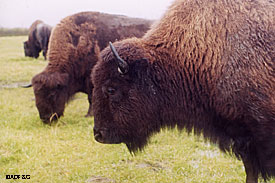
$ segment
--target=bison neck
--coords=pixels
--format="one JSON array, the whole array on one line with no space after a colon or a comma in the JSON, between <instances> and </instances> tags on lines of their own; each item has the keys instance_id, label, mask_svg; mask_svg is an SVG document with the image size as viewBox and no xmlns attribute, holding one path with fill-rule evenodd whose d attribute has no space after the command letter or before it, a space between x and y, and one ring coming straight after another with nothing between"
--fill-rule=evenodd
<instances>
[{"instance_id":1,"label":"bison neck","mask_svg":"<svg viewBox=\"0 0 275 183\"><path fill-rule=\"evenodd\" d=\"M191 65L191 68L182 66L164 65L160 62L155 62L152 67L159 70L152 73L157 73L157 76L153 77L157 79L156 92L160 97L158 101L159 111L160 116L161 114L162 124L164 126L173 126L177 125L180 129L185 128L190 132L194 127L194 130L200 132L202 128L204 128L207 123L212 120L214 114L211 110L212 108L211 93L212 85L211 80L208 80L208 74L202 74L195 72Z\"/></svg>"}]
</instances>

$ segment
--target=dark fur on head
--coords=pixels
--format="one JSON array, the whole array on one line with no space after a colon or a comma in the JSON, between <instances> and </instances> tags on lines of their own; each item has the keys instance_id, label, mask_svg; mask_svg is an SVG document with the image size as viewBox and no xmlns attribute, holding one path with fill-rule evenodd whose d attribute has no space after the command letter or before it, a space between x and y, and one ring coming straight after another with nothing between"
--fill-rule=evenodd
<instances>
[{"instance_id":1,"label":"dark fur on head","mask_svg":"<svg viewBox=\"0 0 275 183\"><path fill-rule=\"evenodd\" d=\"M123 75L117 71L118 65L112 52L107 49L102 52L103 58L103 62L106 60L104 67L95 67L93 71L93 84L96 86L102 86L95 89L93 101L95 122L95 128L105 129L107 139L102 139L98 138L97 140L107 143L115 142L116 143L125 142L130 151L134 152L142 149L147 142L147 137L151 135L151 131L159 130L161 125L157 125L160 118L156 119L158 106L153 99L158 99L155 96L153 83L148 84L146 83L138 83L146 81L150 82L150 77L148 67L147 55L143 53L143 50L138 47L139 44L134 42L132 45L129 40L126 45L125 49L121 48L123 44L115 44L118 52L122 55L133 52L135 53L134 58L130 55L123 59L127 60L129 67L129 71L127 74ZM148 126L148 121L151 121L152 126ZM135 63L128 63L132 61ZM155 130L148 130L151 128Z\"/></svg>"},{"instance_id":2,"label":"dark fur on head","mask_svg":"<svg viewBox=\"0 0 275 183\"><path fill-rule=\"evenodd\" d=\"M265 180L275 175L275 77L274 70L275 48L275 26L274 22L275 2L261 0L251 1L239 0L231 1L176 0L160 21L141 39L127 39L113 44L120 58L127 62L129 69L127 73L122 74L118 71L119 63L109 47L102 51L100 60L93 69L92 79L94 87L93 102L94 120L95 124L94 129L95 139L102 143L125 143L130 151L136 151L143 148L152 134L165 127L176 127L180 129L185 129L189 132L193 131L198 135L202 134L208 140L219 145L220 149L225 152L232 152L243 161L247 176L247 183L256 183L260 174Z\"/></svg>"},{"instance_id":3,"label":"dark fur on head","mask_svg":"<svg viewBox=\"0 0 275 183\"><path fill-rule=\"evenodd\" d=\"M131 18L124 16L106 14L95 12L82 12L64 18L54 29L50 38L48 55L49 63L45 70L34 77L32 81L36 101L36 105L41 118L45 123L49 123L52 115L57 114L57 118L64 114L65 105L74 94L81 92L88 94L89 108L86 116L91 116L92 112L91 107L93 86L91 82L91 70L98 60L100 50L107 46L109 41L112 41L134 36L141 37L150 27L151 21L142 19Z\"/></svg>"},{"instance_id":4,"label":"dark fur on head","mask_svg":"<svg viewBox=\"0 0 275 183\"><path fill-rule=\"evenodd\" d=\"M53 73L49 73L45 72L35 76L32 80L32 85L33 85L36 98L36 106L40 109L39 112L40 117L43 122L47 123L52 122L48 120L51 119L53 114L57 115L52 119L54 120L63 115L64 110L66 102L68 101L70 96L68 88L69 80L69 75L66 73L59 73L57 72Z\"/></svg>"}]
</instances>

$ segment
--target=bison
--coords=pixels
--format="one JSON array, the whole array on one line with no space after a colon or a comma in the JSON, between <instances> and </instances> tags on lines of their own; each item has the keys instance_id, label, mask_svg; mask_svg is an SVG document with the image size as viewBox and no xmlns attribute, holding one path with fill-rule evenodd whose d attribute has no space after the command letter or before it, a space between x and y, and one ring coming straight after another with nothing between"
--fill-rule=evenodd
<instances>
[{"instance_id":1,"label":"bison","mask_svg":"<svg viewBox=\"0 0 275 183\"><path fill-rule=\"evenodd\" d=\"M108 45L108 41L114 41L135 36L140 38L148 30L152 22L151 20L132 18L120 15L114 15L96 12L82 12L64 18L54 29L50 38L48 54L49 63L43 71L32 78L32 84L34 92L36 105L40 116L43 122L48 123L63 115L66 103L78 92L83 92L88 94L89 108L86 116L92 115L91 104L93 86L91 82L91 70L98 60L99 54L102 49Z\"/></svg>"},{"instance_id":2,"label":"bison","mask_svg":"<svg viewBox=\"0 0 275 183\"><path fill-rule=\"evenodd\" d=\"M125 143L131 152L141 151L148 142L149 137L164 127L184 129L197 135L203 134L204 138L218 145L223 152L231 152L244 162L247 183L257 183L259 175L267 180L275 175L275 15L275 1L261 0L236 0L232 1L214 0L176 0L169 8L162 18L154 24L150 30L141 38L126 39L115 43L101 52L101 59L95 66L92 73L92 81L94 88L93 96L94 134L95 140L101 143Z\"/></svg>"},{"instance_id":3,"label":"bison","mask_svg":"<svg viewBox=\"0 0 275 183\"><path fill-rule=\"evenodd\" d=\"M24 48L25 56L31 57L38 58L39 56L40 51L43 50L43 54L45 61L48 48L48 44L51 32L52 27L44 23L40 20L36 20L31 26L29 29L29 33L28 40L24 42Z\"/></svg>"}]
</instances>

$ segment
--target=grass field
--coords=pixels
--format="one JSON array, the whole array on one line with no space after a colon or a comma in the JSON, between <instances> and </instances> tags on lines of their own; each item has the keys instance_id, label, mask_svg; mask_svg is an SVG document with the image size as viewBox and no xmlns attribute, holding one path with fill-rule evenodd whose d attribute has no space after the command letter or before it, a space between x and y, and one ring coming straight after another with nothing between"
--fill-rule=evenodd
<instances>
[{"instance_id":1,"label":"grass field","mask_svg":"<svg viewBox=\"0 0 275 183\"><path fill-rule=\"evenodd\" d=\"M47 63L41 55L38 60L24 57L23 48L23 43L28 37L0 37L0 183L16 182L31 183L95 183L99 182L114 183L241 183L245 181L245 173L242 163L235 158L220 152L216 146L203 141L204 139L181 133L176 130L169 130L165 129L151 138L151 143L141 152L134 156L129 153L125 145L105 145L97 143L93 138L93 118L84 118L88 108L87 96L83 94L77 94L74 100L67 105L64 115L56 125L51 126L45 125L40 121L35 104L32 88L25 89L17 86L30 82L32 76L43 70ZM30 175L30 179L6 180L6 175Z\"/></svg>"}]
</instances>

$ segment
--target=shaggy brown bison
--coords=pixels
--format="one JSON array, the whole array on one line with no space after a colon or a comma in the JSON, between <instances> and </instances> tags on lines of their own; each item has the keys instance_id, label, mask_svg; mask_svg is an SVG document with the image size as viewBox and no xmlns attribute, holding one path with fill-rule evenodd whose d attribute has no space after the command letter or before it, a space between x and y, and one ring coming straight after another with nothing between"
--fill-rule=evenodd
<instances>
[{"instance_id":1,"label":"shaggy brown bison","mask_svg":"<svg viewBox=\"0 0 275 183\"><path fill-rule=\"evenodd\" d=\"M36 20L31 26L29 30L29 33L28 40L24 42L24 48L25 56L33 57L38 59L40 51L43 50L43 54L45 61L48 48L48 44L51 32L52 27L48 25L39 20Z\"/></svg>"},{"instance_id":2,"label":"shaggy brown bison","mask_svg":"<svg viewBox=\"0 0 275 183\"><path fill-rule=\"evenodd\" d=\"M94 136L97 141L103 143L125 143L130 151L134 152L143 148L147 143L150 136L164 127L175 127L199 134L203 134L205 138L218 145L223 152L232 152L243 161L247 175L246 183L256 183L260 175L266 180L275 175L275 15L275 1L261 0L236 0L232 1L214 0L176 0L162 18L140 39L129 39L118 42L105 49L100 53L102 58L93 69L92 80L94 86L93 101L94 125Z\"/></svg>"},{"instance_id":3,"label":"shaggy brown bison","mask_svg":"<svg viewBox=\"0 0 275 183\"><path fill-rule=\"evenodd\" d=\"M108 45L108 41L114 41L135 36L140 37L148 30L151 24L151 21L142 19L131 18L119 15L113 15L95 12L82 12L65 18L55 27L50 38L48 55L49 63L45 69L40 73L33 77L32 84L34 91L36 104L40 117L45 123L49 123L52 119L56 119L63 115L65 105L74 94L78 92L83 92L88 94L88 99L90 104L87 116L92 115L91 107L92 91L93 87L91 81L91 70L98 60L100 50L101 50Z\"/></svg>"}]
</instances>

